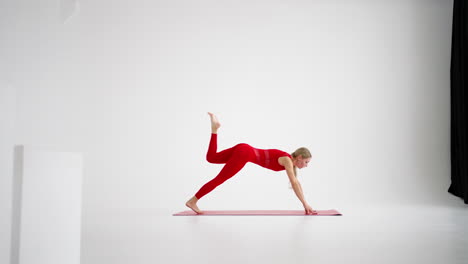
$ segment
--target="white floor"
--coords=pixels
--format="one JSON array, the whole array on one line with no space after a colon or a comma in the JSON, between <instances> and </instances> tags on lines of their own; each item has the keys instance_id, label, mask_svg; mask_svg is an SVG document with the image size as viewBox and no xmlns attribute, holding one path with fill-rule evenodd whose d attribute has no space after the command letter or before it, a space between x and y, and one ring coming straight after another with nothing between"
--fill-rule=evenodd
<instances>
[{"instance_id":1,"label":"white floor","mask_svg":"<svg viewBox=\"0 0 468 264\"><path fill-rule=\"evenodd\" d=\"M88 215L84 223L81 264L198 263L340 263L380 264L385 263L464 264L468 263L468 208L461 200L449 205L417 205L356 208L337 208L345 215L328 217L320 216L186 216L171 216L177 211L153 210L116 210Z\"/></svg>"}]
</instances>

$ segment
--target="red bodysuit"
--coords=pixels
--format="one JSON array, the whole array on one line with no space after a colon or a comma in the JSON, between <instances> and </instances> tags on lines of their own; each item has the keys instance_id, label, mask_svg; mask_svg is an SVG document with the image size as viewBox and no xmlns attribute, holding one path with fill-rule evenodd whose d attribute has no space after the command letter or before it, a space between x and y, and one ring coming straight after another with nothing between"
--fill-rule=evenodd
<instances>
[{"instance_id":1,"label":"red bodysuit","mask_svg":"<svg viewBox=\"0 0 468 264\"><path fill-rule=\"evenodd\" d=\"M278 158L285 156L291 157L290 154L280 150L274 149L260 149L254 148L247 144L243 143L217 153L217 134L212 134L206 158L209 163L224 164L225 165L218 175L213 179L204 185L194 196L199 199L236 174L244 167L247 162L251 162L271 170L278 171L285 170L284 166L280 165L278 162Z\"/></svg>"}]
</instances>

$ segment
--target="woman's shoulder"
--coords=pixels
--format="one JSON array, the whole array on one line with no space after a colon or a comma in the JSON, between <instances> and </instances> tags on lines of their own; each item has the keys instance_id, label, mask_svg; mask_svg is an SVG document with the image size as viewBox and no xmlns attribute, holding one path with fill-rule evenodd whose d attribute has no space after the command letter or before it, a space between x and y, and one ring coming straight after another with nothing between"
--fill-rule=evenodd
<instances>
[{"instance_id":1,"label":"woman's shoulder","mask_svg":"<svg viewBox=\"0 0 468 264\"><path fill-rule=\"evenodd\" d=\"M284 167L288 166L286 165L291 165L292 167L292 160L290 156L291 155L282 155L284 156L279 156L277 160L279 165L283 166Z\"/></svg>"}]
</instances>

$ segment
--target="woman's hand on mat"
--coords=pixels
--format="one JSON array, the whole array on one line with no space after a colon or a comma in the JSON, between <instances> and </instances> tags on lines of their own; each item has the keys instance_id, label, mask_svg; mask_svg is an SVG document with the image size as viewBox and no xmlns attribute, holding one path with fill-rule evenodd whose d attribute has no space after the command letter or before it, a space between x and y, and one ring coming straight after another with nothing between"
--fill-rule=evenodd
<instances>
[{"instance_id":1,"label":"woman's hand on mat","mask_svg":"<svg viewBox=\"0 0 468 264\"><path fill-rule=\"evenodd\" d=\"M312 208L309 204L304 204L305 213L308 214L315 214L318 213L314 210Z\"/></svg>"}]
</instances>

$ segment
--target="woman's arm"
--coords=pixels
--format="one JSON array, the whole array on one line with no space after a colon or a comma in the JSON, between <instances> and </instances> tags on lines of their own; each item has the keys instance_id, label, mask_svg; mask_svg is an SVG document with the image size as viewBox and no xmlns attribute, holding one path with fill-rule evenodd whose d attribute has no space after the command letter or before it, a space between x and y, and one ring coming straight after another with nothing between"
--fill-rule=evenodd
<instances>
[{"instance_id":1,"label":"woman's arm","mask_svg":"<svg viewBox=\"0 0 468 264\"><path fill-rule=\"evenodd\" d=\"M306 202L301 185L296 176L294 170L294 166L290 158L288 157L282 157L279 159L279 163L284 166L292 187L296 195L303 205L306 212L306 214L310 214L315 213L315 212L310 205Z\"/></svg>"}]
</instances>

